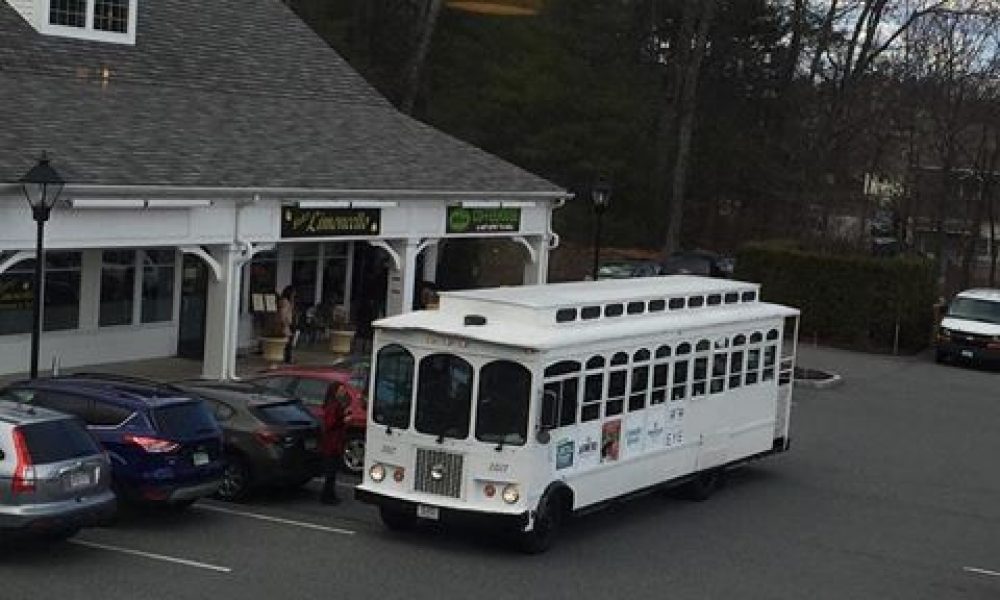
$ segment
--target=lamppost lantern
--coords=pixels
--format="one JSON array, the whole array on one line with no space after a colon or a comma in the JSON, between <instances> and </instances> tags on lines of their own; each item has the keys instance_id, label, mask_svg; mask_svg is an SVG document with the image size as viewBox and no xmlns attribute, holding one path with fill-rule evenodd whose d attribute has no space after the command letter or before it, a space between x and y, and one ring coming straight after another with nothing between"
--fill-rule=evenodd
<instances>
[{"instance_id":1,"label":"lamppost lantern","mask_svg":"<svg viewBox=\"0 0 1000 600\"><path fill-rule=\"evenodd\" d=\"M592 279L597 281L599 273L601 234L602 216L610 206L612 189L610 184L606 177L600 175L597 179L591 189L591 198L595 214L594 240L593 243L593 262Z\"/></svg>"},{"instance_id":2,"label":"lamppost lantern","mask_svg":"<svg viewBox=\"0 0 1000 600\"><path fill-rule=\"evenodd\" d=\"M43 221L48 220L52 208L58 200L66 182L59 172L51 165L48 157L44 151L37 163L20 179L26 199L33 212L34 219Z\"/></svg>"},{"instance_id":3,"label":"lamppost lantern","mask_svg":"<svg viewBox=\"0 0 1000 600\"><path fill-rule=\"evenodd\" d=\"M611 201L611 186L604 176L598 178L593 187L591 193L592 200L595 211L600 214L604 212L609 208Z\"/></svg>"},{"instance_id":4,"label":"lamppost lantern","mask_svg":"<svg viewBox=\"0 0 1000 600\"><path fill-rule=\"evenodd\" d=\"M49 158L44 152L36 164L20 179L26 199L32 211L33 218L36 222L37 231L34 274L32 294L33 298L33 321L31 341L30 372L31 378L36 378L38 374L39 352L44 288L43 281L43 272L45 257L43 242L44 236L44 226L64 187L66 182L57 170L51 166Z\"/></svg>"}]
</instances>

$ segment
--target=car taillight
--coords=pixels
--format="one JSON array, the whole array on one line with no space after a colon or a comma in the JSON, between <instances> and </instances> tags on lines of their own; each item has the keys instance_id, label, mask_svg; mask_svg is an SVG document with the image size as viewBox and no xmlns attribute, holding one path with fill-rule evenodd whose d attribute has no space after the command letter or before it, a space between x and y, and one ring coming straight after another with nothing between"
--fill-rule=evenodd
<instances>
[{"instance_id":1,"label":"car taillight","mask_svg":"<svg viewBox=\"0 0 1000 600\"><path fill-rule=\"evenodd\" d=\"M12 480L12 493L16 494L23 493L32 493L35 491L36 479L36 475L31 456L26 443L23 433L20 428L15 427L13 430L13 440L15 452L16 463Z\"/></svg>"},{"instance_id":2,"label":"car taillight","mask_svg":"<svg viewBox=\"0 0 1000 600\"><path fill-rule=\"evenodd\" d=\"M129 443L133 443L139 446L145 451L149 453L169 453L179 448L180 444L170 441L152 437L126 434L124 440Z\"/></svg>"},{"instance_id":3,"label":"car taillight","mask_svg":"<svg viewBox=\"0 0 1000 600\"><path fill-rule=\"evenodd\" d=\"M254 435L259 442L265 445L275 445L280 443L282 439L282 436L268 429L259 429L254 432Z\"/></svg>"}]
</instances>

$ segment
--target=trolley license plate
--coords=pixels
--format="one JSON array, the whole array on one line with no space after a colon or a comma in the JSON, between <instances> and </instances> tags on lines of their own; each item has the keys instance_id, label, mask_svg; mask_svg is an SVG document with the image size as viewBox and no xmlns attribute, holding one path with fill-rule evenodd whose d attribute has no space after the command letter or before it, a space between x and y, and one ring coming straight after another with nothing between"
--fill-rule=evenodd
<instances>
[{"instance_id":1,"label":"trolley license plate","mask_svg":"<svg viewBox=\"0 0 1000 600\"><path fill-rule=\"evenodd\" d=\"M208 454L204 452L195 452L192 456L192 461L195 466L202 466L208 464L210 461Z\"/></svg>"},{"instance_id":2,"label":"trolley license plate","mask_svg":"<svg viewBox=\"0 0 1000 600\"><path fill-rule=\"evenodd\" d=\"M91 479L90 474L84 471L77 471L69 474L68 484L70 489L73 490L89 487L91 484Z\"/></svg>"},{"instance_id":3,"label":"trolley license plate","mask_svg":"<svg viewBox=\"0 0 1000 600\"><path fill-rule=\"evenodd\" d=\"M974 352L971 350L961 350L961 355L963 358L970 359L974 358Z\"/></svg>"},{"instance_id":4,"label":"trolley license plate","mask_svg":"<svg viewBox=\"0 0 1000 600\"><path fill-rule=\"evenodd\" d=\"M419 518L431 520L439 520L440 515L440 511L438 507L417 504L417 508L416 513Z\"/></svg>"}]
</instances>

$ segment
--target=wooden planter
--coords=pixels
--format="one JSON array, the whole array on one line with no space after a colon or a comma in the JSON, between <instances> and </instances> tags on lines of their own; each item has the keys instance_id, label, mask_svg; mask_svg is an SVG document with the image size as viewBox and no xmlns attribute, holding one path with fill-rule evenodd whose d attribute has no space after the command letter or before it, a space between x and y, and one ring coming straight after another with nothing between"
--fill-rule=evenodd
<instances>
[{"instance_id":1,"label":"wooden planter","mask_svg":"<svg viewBox=\"0 0 1000 600\"><path fill-rule=\"evenodd\" d=\"M353 339L355 331L346 329L334 329L330 330L329 341L329 349L332 353L345 355L351 353Z\"/></svg>"},{"instance_id":2,"label":"wooden planter","mask_svg":"<svg viewBox=\"0 0 1000 600\"><path fill-rule=\"evenodd\" d=\"M272 363L280 363L284 361L284 352L287 342L287 338L281 337L261 337L260 339L263 357L265 361Z\"/></svg>"}]
</instances>

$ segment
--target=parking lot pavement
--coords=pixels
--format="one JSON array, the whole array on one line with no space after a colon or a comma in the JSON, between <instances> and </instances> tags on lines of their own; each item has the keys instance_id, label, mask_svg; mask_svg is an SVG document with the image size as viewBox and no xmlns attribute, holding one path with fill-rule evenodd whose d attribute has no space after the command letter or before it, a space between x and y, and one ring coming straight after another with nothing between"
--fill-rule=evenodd
<instances>
[{"instance_id":1,"label":"parking lot pavement","mask_svg":"<svg viewBox=\"0 0 1000 600\"><path fill-rule=\"evenodd\" d=\"M447 531L430 526L406 536L384 532L373 509L355 502L347 492L337 508L317 503L318 481L301 491L260 495L241 505L209 501L182 514L159 512L129 515L113 528L84 530L75 542L29 548L19 545L0 554L1 599L95 598L248 599L352 597L409 600L470 597L823 599L827 598L1000 599L1000 479L997 474L1000 374L938 365L924 358L877 357L822 349L803 349L802 363L841 372L845 385L831 390L797 390L791 452L733 472L727 486L705 503L690 503L656 493L573 521L556 547L546 555L528 557L512 552L505 541L487 532Z\"/></svg>"}]
</instances>

